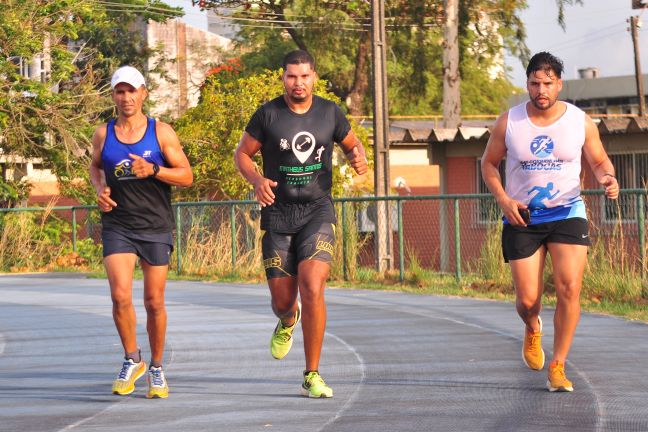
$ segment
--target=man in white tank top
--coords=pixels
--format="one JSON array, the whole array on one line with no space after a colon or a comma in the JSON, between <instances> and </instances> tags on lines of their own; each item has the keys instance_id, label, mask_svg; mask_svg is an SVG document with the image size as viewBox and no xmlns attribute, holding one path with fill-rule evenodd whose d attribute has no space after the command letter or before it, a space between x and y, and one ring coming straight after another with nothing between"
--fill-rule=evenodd
<instances>
[{"instance_id":1,"label":"man in white tank top","mask_svg":"<svg viewBox=\"0 0 648 432\"><path fill-rule=\"evenodd\" d=\"M543 287L543 269L547 252L551 256L557 301L554 319L555 331L552 360L548 369L547 387L551 391L573 391L573 385L566 377L564 367L580 315L580 292L587 255L587 247L590 243L584 202L580 195L581 154L583 154L598 182L604 187L606 196L611 199L617 199L619 189L613 166L604 149L596 126L589 116L573 105L557 100L562 84L561 76L563 69L562 61L547 52L542 52L533 56L526 70L529 101L512 108L497 119L481 162L482 177L505 215L502 242L504 260L509 262L515 287L517 312L526 325L521 358L530 369L542 370L545 358L541 343L542 321L540 317ZM500 163L506 156L506 188L502 183L498 168Z\"/></svg>"}]
</instances>

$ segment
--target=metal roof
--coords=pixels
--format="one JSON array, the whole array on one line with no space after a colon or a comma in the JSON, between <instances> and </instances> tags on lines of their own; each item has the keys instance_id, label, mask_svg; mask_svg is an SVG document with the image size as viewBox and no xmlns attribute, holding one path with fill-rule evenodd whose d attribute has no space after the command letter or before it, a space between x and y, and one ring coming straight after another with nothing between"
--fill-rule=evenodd
<instances>
[{"instance_id":1,"label":"metal roof","mask_svg":"<svg viewBox=\"0 0 648 432\"><path fill-rule=\"evenodd\" d=\"M603 77L586 79L566 80L563 81L563 88L558 97L563 100L570 100L574 101L581 100L604 99L624 97L637 97L637 91L636 82L634 74L625 76ZM643 79L644 83L648 82L648 74L644 74Z\"/></svg>"},{"instance_id":2,"label":"metal roof","mask_svg":"<svg viewBox=\"0 0 648 432\"><path fill-rule=\"evenodd\" d=\"M490 136L490 129L486 127L462 127L449 129L445 128L438 128L430 127L428 122L419 122L409 121L406 127L395 125L396 121L390 126L389 135L390 144L413 144L443 142L461 142L481 140L487 141ZM597 119L598 123L598 128L601 135L623 134L630 133L648 133L648 117L622 117L618 118L611 118Z\"/></svg>"}]
</instances>

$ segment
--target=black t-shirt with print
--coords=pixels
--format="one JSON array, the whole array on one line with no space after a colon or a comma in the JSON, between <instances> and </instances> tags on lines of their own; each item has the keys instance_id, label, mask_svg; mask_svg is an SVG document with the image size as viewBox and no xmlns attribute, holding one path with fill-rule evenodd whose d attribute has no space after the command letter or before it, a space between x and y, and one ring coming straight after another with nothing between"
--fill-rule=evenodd
<instances>
[{"instance_id":1,"label":"black t-shirt with print","mask_svg":"<svg viewBox=\"0 0 648 432\"><path fill-rule=\"evenodd\" d=\"M335 223L335 215L331 197L332 175L332 159L334 143L342 141L350 131L351 127L343 112L334 102L315 96L310 108L306 113L300 114L293 112L286 103L282 95L266 103L255 112L245 130L262 144L261 148L264 176L277 182L278 186L274 188L275 203L262 209L261 229L288 233L297 232L303 225L316 218L324 222Z\"/></svg>"}]
</instances>

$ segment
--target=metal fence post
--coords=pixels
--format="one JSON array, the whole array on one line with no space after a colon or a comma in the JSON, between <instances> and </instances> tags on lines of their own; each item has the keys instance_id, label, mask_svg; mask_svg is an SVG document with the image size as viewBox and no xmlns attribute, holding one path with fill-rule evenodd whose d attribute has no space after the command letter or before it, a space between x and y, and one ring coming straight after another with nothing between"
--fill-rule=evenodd
<instances>
[{"instance_id":1,"label":"metal fence post","mask_svg":"<svg viewBox=\"0 0 648 432\"><path fill-rule=\"evenodd\" d=\"M454 216L455 244L455 274L457 281L461 280L461 259L460 226L459 201L456 197L454 200Z\"/></svg>"},{"instance_id":2,"label":"metal fence post","mask_svg":"<svg viewBox=\"0 0 648 432\"><path fill-rule=\"evenodd\" d=\"M638 225L639 249L641 269L642 289L642 298L648 298L648 286L645 281L646 277L646 249L645 226L645 194L639 193L637 198L638 208Z\"/></svg>"},{"instance_id":3,"label":"metal fence post","mask_svg":"<svg viewBox=\"0 0 648 432\"><path fill-rule=\"evenodd\" d=\"M342 201L341 205L342 207L341 211L342 219L342 249L343 271L343 277L345 281L349 280L348 274L347 261L347 226L346 222L347 216L347 211L346 202Z\"/></svg>"},{"instance_id":4,"label":"metal fence post","mask_svg":"<svg viewBox=\"0 0 648 432\"><path fill-rule=\"evenodd\" d=\"M77 251L77 225L76 212L76 208L72 207L72 249L75 254Z\"/></svg>"},{"instance_id":5,"label":"metal fence post","mask_svg":"<svg viewBox=\"0 0 648 432\"><path fill-rule=\"evenodd\" d=\"M235 215L235 204L230 205L230 214L231 236L231 251L232 257L231 261L232 267L232 272L234 272L236 268L237 244L236 234Z\"/></svg>"},{"instance_id":6,"label":"metal fence post","mask_svg":"<svg viewBox=\"0 0 648 432\"><path fill-rule=\"evenodd\" d=\"M397 211L398 225L399 259L400 283L404 282L405 276L404 265L404 240L403 227L402 200L398 198L397 203Z\"/></svg>"},{"instance_id":7,"label":"metal fence post","mask_svg":"<svg viewBox=\"0 0 648 432\"><path fill-rule=\"evenodd\" d=\"M176 248L177 266L176 270L178 275L180 275L182 270L182 266L181 261L182 261L181 238L182 233L181 230L181 215L180 206L176 204Z\"/></svg>"}]
</instances>

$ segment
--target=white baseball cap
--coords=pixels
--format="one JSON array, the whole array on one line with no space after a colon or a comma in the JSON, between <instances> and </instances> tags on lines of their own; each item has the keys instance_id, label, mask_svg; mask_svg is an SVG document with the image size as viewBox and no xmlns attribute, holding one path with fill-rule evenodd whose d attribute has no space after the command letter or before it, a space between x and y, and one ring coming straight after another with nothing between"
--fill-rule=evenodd
<instances>
[{"instance_id":1,"label":"white baseball cap","mask_svg":"<svg viewBox=\"0 0 648 432\"><path fill-rule=\"evenodd\" d=\"M126 83L132 86L137 89L142 86L146 86L144 77L137 69L131 66L123 66L115 71L111 79L111 88L115 88L118 84L122 83Z\"/></svg>"}]
</instances>

